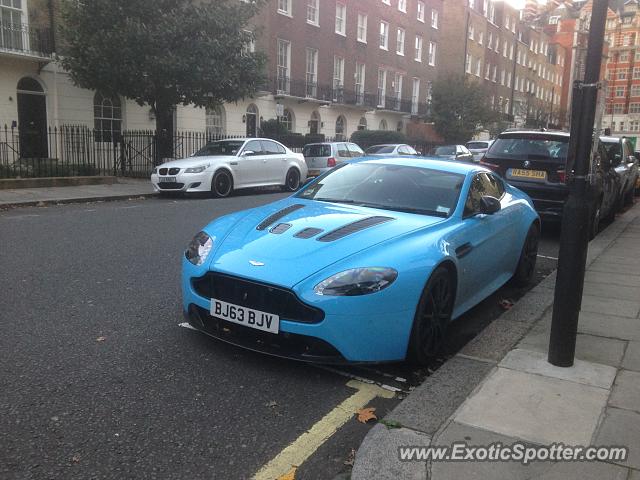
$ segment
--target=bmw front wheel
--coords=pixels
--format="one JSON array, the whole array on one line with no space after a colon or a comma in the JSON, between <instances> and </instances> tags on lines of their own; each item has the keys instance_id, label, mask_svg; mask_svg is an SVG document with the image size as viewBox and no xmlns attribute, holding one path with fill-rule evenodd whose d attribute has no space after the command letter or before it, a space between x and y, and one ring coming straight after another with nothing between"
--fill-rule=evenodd
<instances>
[{"instance_id":1,"label":"bmw front wheel","mask_svg":"<svg viewBox=\"0 0 640 480\"><path fill-rule=\"evenodd\" d=\"M232 193L233 189L233 180L231 176L226 170L221 170L216 172L212 180L211 191L214 197L221 198L228 197Z\"/></svg>"},{"instance_id":2,"label":"bmw front wheel","mask_svg":"<svg viewBox=\"0 0 640 480\"><path fill-rule=\"evenodd\" d=\"M297 191L300 185L300 174L298 170L292 167L287 173L284 188L285 192L286 191L292 192Z\"/></svg>"}]
</instances>

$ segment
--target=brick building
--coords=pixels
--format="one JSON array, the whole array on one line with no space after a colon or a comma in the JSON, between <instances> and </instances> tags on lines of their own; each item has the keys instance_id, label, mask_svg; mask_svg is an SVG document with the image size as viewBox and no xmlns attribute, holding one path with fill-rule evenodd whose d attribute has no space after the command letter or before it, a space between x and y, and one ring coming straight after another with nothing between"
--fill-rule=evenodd
<instances>
[{"instance_id":1,"label":"brick building","mask_svg":"<svg viewBox=\"0 0 640 480\"><path fill-rule=\"evenodd\" d=\"M504 119L514 125L558 126L564 123L560 111L560 91L562 84L562 70L566 53L564 47L551 44L551 38L537 23L522 20L521 12L505 2L493 2L489 0L453 0L447 4L443 25L441 73L448 74L465 73L469 78L482 83L490 93L494 108L504 114ZM465 41L461 41L463 31Z\"/></svg>"},{"instance_id":2,"label":"brick building","mask_svg":"<svg viewBox=\"0 0 640 480\"><path fill-rule=\"evenodd\" d=\"M606 71L607 85L605 107L605 113L602 123L602 128L610 128L614 135L631 137L635 142L640 135L640 7L637 1L632 0L625 3L624 11L620 16L609 9L606 26L606 39L609 45L609 53L606 63Z\"/></svg>"},{"instance_id":3,"label":"brick building","mask_svg":"<svg viewBox=\"0 0 640 480\"><path fill-rule=\"evenodd\" d=\"M258 135L261 121L279 117L294 133L346 137L356 130L365 128L407 131L407 123L418 123L426 112L431 80L435 77L441 56L439 49L444 0L270 0L254 23L261 33L253 47L268 53L267 84L253 97L210 110L178 106L173 120L177 130L205 131L229 135ZM72 124L113 131L153 129L155 125L152 109L123 98L107 98L99 93L75 87L67 74L54 59L58 42L53 34L59 13L58 0L2 0L0 8L0 127L15 125L37 131L50 127ZM31 152L42 156L47 152Z\"/></svg>"}]
</instances>

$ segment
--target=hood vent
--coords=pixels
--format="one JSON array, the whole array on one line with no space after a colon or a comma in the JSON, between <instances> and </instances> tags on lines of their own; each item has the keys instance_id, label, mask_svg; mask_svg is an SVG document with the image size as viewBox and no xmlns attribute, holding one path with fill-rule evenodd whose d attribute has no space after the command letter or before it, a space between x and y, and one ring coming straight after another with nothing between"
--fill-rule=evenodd
<instances>
[{"instance_id":1,"label":"hood vent","mask_svg":"<svg viewBox=\"0 0 640 480\"><path fill-rule=\"evenodd\" d=\"M277 234L281 234L285 232L290 228L291 228L291 224L284 223L280 223L269 230L271 232L269 233Z\"/></svg>"},{"instance_id":2,"label":"hood vent","mask_svg":"<svg viewBox=\"0 0 640 480\"><path fill-rule=\"evenodd\" d=\"M285 208L274 213L262 221L256 228L258 231L264 230L272 224L289 214L304 207L304 205L298 204L294 204Z\"/></svg>"},{"instance_id":3,"label":"hood vent","mask_svg":"<svg viewBox=\"0 0 640 480\"><path fill-rule=\"evenodd\" d=\"M358 220L338 228L323 235L316 240L326 242L334 241L367 228L393 220L391 217L375 216Z\"/></svg>"},{"instance_id":4,"label":"hood vent","mask_svg":"<svg viewBox=\"0 0 640 480\"><path fill-rule=\"evenodd\" d=\"M324 231L322 229L311 227L302 230L295 234L294 237L304 239L308 239Z\"/></svg>"}]
</instances>

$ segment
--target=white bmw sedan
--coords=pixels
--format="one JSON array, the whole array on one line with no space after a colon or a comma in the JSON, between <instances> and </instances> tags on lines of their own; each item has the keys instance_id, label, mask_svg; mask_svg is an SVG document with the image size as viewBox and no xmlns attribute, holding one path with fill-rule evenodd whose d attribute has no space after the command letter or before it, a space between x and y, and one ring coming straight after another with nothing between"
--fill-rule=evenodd
<instances>
[{"instance_id":1,"label":"white bmw sedan","mask_svg":"<svg viewBox=\"0 0 640 480\"><path fill-rule=\"evenodd\" d=\"M267 186L280 186L286 191L295 191L306 179L308 170L303 155L293 152L282 144L270 139L254 138L244 139L240 138L216 141L210 143L188 158L167 162L153 169L151 180L155 191L160 193L177 192L210 192L217 197L227 197L236 189Z\"/></svg>"}]
</instances>

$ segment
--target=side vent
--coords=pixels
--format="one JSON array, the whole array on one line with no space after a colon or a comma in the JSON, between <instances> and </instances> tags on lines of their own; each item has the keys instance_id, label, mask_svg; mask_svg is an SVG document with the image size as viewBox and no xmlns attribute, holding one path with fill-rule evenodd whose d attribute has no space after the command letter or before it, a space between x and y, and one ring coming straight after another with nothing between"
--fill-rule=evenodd
<instances>
[{"instance_id":1,"label":"side vent","mask_svg":"<svg viewBox=\"0 0 640 480\"><path fill-rule=\"evenodd\" d=\"M394 220L392 217L375 216L365 218L340 227L321 236L316 240L324 242L329 242L334 241L367 228Z\"/></svg>"},{"instance_id":2,"label":"side vent","mask_svg":"<svg viewBox=\"0 0 640 480\"><path fill-rule=\"evenodd\" d=\"M294 235L294 237L304 239L308 239L324 231L321 229L312 227L308 227L300 231Z\"/></svg>"},{"instance_id":3,"label":"side vent","mask_svg":"<svg viewBox=\"0 0 640 480\"><path fill-rule=\"evenodd\" d=\"M271 228L269 231L274 234L281 234L285 232L290 228L291 228L291 224L283 223L281 223Z\"/></svg>"},{"instance_id":4,"label":"side vent","mask_svg":"<svg viewBox=\"0 0 640 480\"><path fill-rule=\"evenodd\" d=\"M262 221L256 228L258 230L264 230L271 225L282 218L291 213L304 207L304 205L298 204L294 204L274 213Z\"/></svg>"}]
</instances>

